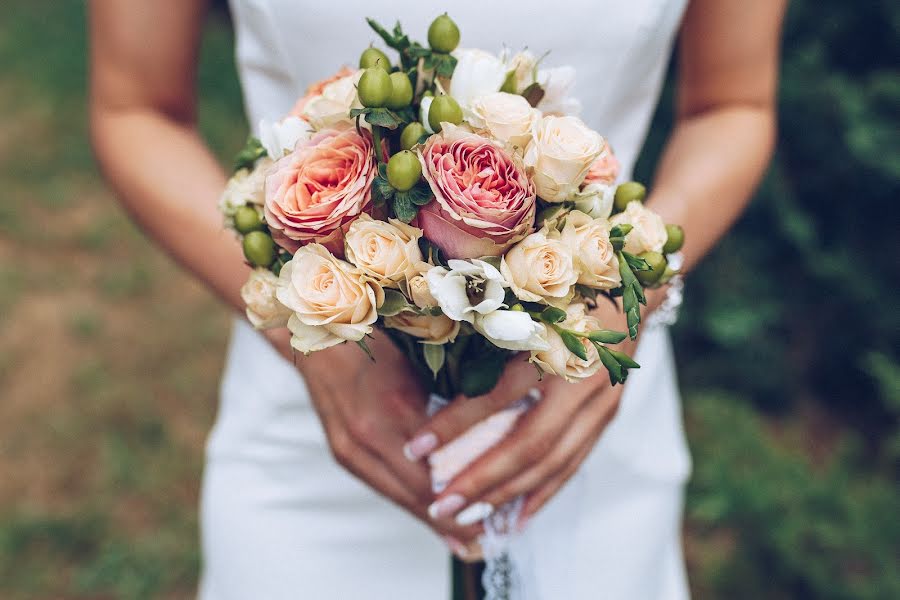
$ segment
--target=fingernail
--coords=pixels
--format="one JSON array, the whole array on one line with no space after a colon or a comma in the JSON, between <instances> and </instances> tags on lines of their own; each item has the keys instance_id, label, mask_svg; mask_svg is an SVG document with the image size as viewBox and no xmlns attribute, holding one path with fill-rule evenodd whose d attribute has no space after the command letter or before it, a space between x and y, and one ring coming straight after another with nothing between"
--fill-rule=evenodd
<instances>
[{"instance_id":1,"label":"fingernail","mask_svg":"<svg viewBox=\"0 0 900 600\"><path fill-rule=\"evenodd\" d=\"M463 496L459 494L451 494L434 502L429 506L428 511L429 516L435 520L450 516L454 514L465 505L466 502Z\"/></svg>"},{"instance_id":2,"label":"fingernail","mask_svg":"<svg viewBox=\"0 0 900 600\"><path fill-rule=\"evenodd\" d=\"M443 539L450 549L455 554L461 558L465 558L468 554L468 551L465 545L451 536L443 536Z\"/></svg>"},{"instance_id":3,"label":"fingernail","mask_svg":"<svg viewBox=\"0 0 900 600\"><path fill-rule=\"evenodd\" d=\"M481 521L489 516L493 513L494 508L490 503L484 502L478 502L473 504L458 514L455 520L457 525L462 526L466 526L474 524Z\"/></svg>"},{"instance_id":4,"label":"fingernail","mask_svg":"<svg viewBox=\"0 0 900 600\"><path fill-rule=\"evenodd\" d=\"M427 432L417 436L403 446L403 450L404 456L409 460L415 462L419 460L434 450L438 443L437 436L431 432Z\"/></svg>"},{"instance_id":5,"label":"fingernail","mask_svg":"<svg viewBox=\"0 0 900 600\"><path fill-rule=\"evenodd\" d=\"M542 393L540 389L535 387L528 390L527 396L532 402L536 402L542 399Z\"/></svg>"}]
</instances>

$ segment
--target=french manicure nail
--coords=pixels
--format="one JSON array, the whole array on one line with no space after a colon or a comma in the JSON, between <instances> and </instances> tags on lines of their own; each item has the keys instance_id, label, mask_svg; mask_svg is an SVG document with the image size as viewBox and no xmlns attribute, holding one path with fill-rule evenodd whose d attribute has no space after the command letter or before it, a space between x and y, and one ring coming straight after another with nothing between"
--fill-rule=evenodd
<instances>
[{"instance_id":1,"label":"french manicure nail","mask_svg":"<svg viewBox=\"0 0 900 600\"><path fill-rule=\"evenodd\" d=\"M443 536L443 539L450 549L455 554L461 558L465 558L468 554L468 551L465 545L451 536Z\"/></svg>"},{"instance_id":2,"label":"french manicure nail","mask_svg":"<svg viewBox=\"0 0 900 600\"><path fill-rule=\"evenodd\" d=\"M403 451L404 455L409 461L416 462L434 450L438 443L437 436L431 432L427 432L417 436L403 446Z\"/></svg>"},{"instance_id":3,"label":"french manicure nail","mask_svg":"<svg viewBox=\"0 0 900 600\"><path fill-rule=\"evenodd\" d=\"M527 395L528 399L533 402L537 402L541 400L543 395L540 389L534 387L529 389Z\"/></svg>"},{"instance_id":4,"label":"french manicure nail","mask_svg":"<svg viewBox=\"0 0 900 600\"><path fill-rule=\"evenodd\" d=\"M458 514L455 520L457 525L462 526L468 526L483 520L493 513L494 508L490 503L484 502L478 502L473 504Z\"/></svg>"},{"instance_id":5,"label":"french manicure nail","mask_svg":"<svg viewBox=\"0 0 900 600\"><path fill-rule=\"evenodd\" d=\"M465 505L466 501L460 494L451 494L432 503L428 508L428 513L431 518L435 520L450 516L454 514Z\"/></svg>"}]
</instances>

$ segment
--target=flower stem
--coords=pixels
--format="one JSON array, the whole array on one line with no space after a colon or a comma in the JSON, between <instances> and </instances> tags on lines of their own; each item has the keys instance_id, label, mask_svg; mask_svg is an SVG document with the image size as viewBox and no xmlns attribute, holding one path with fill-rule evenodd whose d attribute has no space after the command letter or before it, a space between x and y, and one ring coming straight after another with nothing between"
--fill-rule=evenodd
<instances>
[{"instance_id":1,"label":"flower stem","mask_svg":"<svg viewBox=\"0 0 900 600\"><path fill-rule=\"evenodd\" d=\"M372 125L373 137L373 142L375 146L375 150L376 158L379 163L387 163L387 158L386 153L383 148L381 127L376 125Z\"/></svg>"}]
</instances>

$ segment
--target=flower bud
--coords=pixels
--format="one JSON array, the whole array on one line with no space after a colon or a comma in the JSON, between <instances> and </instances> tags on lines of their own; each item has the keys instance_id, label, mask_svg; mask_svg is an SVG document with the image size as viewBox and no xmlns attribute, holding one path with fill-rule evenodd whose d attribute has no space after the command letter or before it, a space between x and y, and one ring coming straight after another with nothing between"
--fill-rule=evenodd
<instances>
[{"instance_id":1,"label":"flower bud","mask_svg":"<svg viewBox=\"0 0 900 600\"><path fill-rule=\"evenodd\" d=\"M637 182L632 181L620 184L616 189L614 200L615 209L619 211L624 211L629 203L633 201L637 201L642 202L646 196L646 190L645 186Z\"/></svg>"},{"instance_id":2,"label":"flower bud","mask_svg":"<svg viewBox=\"0 0 900 600\"><path fill-rule=\"evenodd\" d=\"M450 53L458 46L460 39L460 32L458 27L454 21L445 13L434 20L429 27L427 35L429 45L434 52L446 53Z\"/></svg>"},{"instance_id":3,"label":"flower bud","mask_svg":"<svg viewBox=\"0 0 900 600\"><path fill-rule=\"evenodd\" d=\"M390 157L387 166L387 177L390 185L400 192L407 191L414 187L420 179L422 172L421 164L417 156L408 150L404 150Z\"/></svg>"},{"instance_id":4,"label":"flower bud","mask_svg":"<svg viewBox=\"0 0 900 600\"><path fill-rule=\"evenodd\" d=\"M413 99L413 88L410 79L406 73L397 71L389 75L392 86L392 90L386 104L387 108L394 110L402 109L410 105Z\"/></svg>"},{"instance_id":5,"label":"flower bud","mask_svg":"<svg viewBox=\"0 0 900 600\"><path fill-rule=\"evenodd\" d=\"M416 145L421 137L427 133L424 126L418 122L411 122L402 131L400 139L400 143L403 150L409 150Z\"/></svg>"},{"instance_id":6,"label":"flower bud","mask_svg":"<svg viewBox=\"0 0 900 600\"><path fill-rule=\"evenodd\" d=\"M263 226L259 213L256 208L245 205L236 209L233 217L235 229L242 234L246 234L252 231L261 230Z\"/></svg>"},{"instance_id":7,"label":"flower bud","mask_svg":"<svg viewBox=\"0 0 900 600\"><path fill-rule=\"evenodd\" d=\"M634 273L640 283L645 286L649 286L658 282L662 277L668 265L665 258L662 254L655 252L650 251L639 254L639 258L645 259L651 270L637 271Z\"/></svg>"},{"instance_id":8,"label":"flower bud","mask_svg":"<svg viewBox=\"0 0 900 600\"><path fill-rule=\"evenodd\" d=\"M393 90L393 85L390 77L386 71L377 67L366 69L359 80L357 90L360 103L366 107L377 108L385 106Z\"/></svg>"},{"instance_id":9,"label":"flower bud","mask_svg":"<svg viewBox=\"0 0 900 600\"><path fill-rule=\"evenodd\" d=\"M666 225L667 240L663 248L663 253L668 254L674 253L681 249L684 243L684 232L681 226L671 224Z\"/></svg>"},{"instance_id":10,"label":"flower bud","mask_svg":"<svg viewBox=\"0 0 900 600\"><path fill-rule=\"evenodd\" d=\"M441 122L448 122L457 125L461 123L463 119L463 114L460 105L451 97L447 95L442 95L434 98L428 111L428 119L430 127L436 132L441 132Z\"/></svg>"},{"instance_id":11,"label":"flower bud","mask_svg":"<svg viewBox=\"0 0 900 600\"><path fill-rule=\"evenodd\" d=\"M244 254L247 259L253 266L260 267L268 267L273 261L275 257L275 245L271 236L264 232L260 231L252 231L243 238L242 245Z\"/></svg>"}]
</instances>

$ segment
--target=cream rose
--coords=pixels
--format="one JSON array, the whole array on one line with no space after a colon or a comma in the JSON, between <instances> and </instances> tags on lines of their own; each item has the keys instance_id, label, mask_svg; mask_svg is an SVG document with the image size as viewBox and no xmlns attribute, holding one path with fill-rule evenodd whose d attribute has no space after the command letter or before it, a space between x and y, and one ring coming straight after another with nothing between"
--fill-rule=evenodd
<instances>
[{"instance_id":1,"label":"cream rose","mask_svg":"<svg viewBox=\"0 0 900 600\"><path fill-rule=\"evenodd\" d=\"M575 265L579 273L577 282L597 289L611 289L617 287L621 281L616 254L609 238L609 223L604 219L594 219L582 212L575 210L566 215L564 226L558 238L569 248L573 255Z\"/></svg>"},{"instance_id":2,"label":"cream rose","mask_svg":"<svg viewBox=\"0 0 900 600\"><path fill-rule=\"evenodd\" d=\"M562 202L577 193L591 166L604 149L605 143L600 135L586 126L579 118L569 116L563 117L545 116L535 125L533 138L525 152L525 165L533 169L533 181L539 196L549 202Z\"/></svg>"},{"instance_id":3,"label":"cream rose","mask_svg":"<svg viewBox=\"0 0 900 600\"><path fill-rule=\"evenodd\" d=\"M358 100L356 87L363 70L355 70L343 69L335 77L315 85L311 87L307 95L299 101L291 113L306 120L317 130L331 127L340 122L345 121L350 122L349 112L353 108L362 108Z\"/></svg>"},{"instance_id":4,"label":"cream rose","mask_svg":"<svg viewBox=\"0 0 900 600\"><path fill-rule=\"evenodd\" d=\"M452 320L444 315L418 315L407 312L403 312L395 316L385 317L384 322L385 327L396 329L407 334L420 339L421 343L439 345L455 341L460 329L460 322Z\"/></svg>"},{"instance_id":5,"label":"cream rose","mask_svg":"<svg viewBox=\"0 0 900 600\"><path fill-rule=\"evenodd\" d=\"M237 171L228 181L220 198L219 207L221 212L227 217L232 217L237 209L248 204L259 206L263 206L265 201L265 182L267 171L274 162L267 157L260 158L252 171L245 168Z\"/></svg>"},{"instance_id":6,"label":"cream rose","mask_svg":"<svg viewBox=\"0 0 900 600\"><path fill-rule=\"evenodd\" d=\"M528 236L510 249L501 261L501 274L518 298L524 301L563 304L572 297L572 289L578 278L578 273L575 267L571 250L559 240L549 238L546 228Z\"/></svg>"},{"instance_id":7,"label":"cream rose","mask_svg":"<svg viewBox=\"0 0 900 600\"><path fill-rule=\"evenodd\" d=\"M545 327L545 337L549 349L532 352L530 360L548 373L561 377L570 382L577 382L595 375L602 367L598 351L589 340L581 339L587 355L587 360L583 360L571 352L566 346L559 334L553 328ZM603 329L602 325L597 318L587 314L584 304L576 303L566 308L567 318L560 326L565 329L582 333Z\"/></svg>"},{"instance_id":8,"label":"cream rose","mask_svg":"<svg viewBox=\"0 0 900 600\"><path fill-rule=\"evenodd\" d=\"M297 350L306 354L332 346L345 341L358 341L372 331L372 326L378 318L377 309L384 301L384 290L361 270L346 262L336 258L321 244L309 244L299 249L291 260L282 267L276 298L293 312L287 324L292 334L291 345Z\"/></svg>"},{"instance_id":9,"label":"cream rose","mask_svg":"<svg viewBox=\"0 0 900 600\"><path fill-rule=\"evenodd\" d=\"M383 286L390 287L398 287L399 282L414 275L419 272L417 266L422 260L422 255L417 242L422 235L422 230L393 219L388 222L373 219L367 214L363 214L350 225L345 237L345 258Z\"/></svg>"},{"instance_id":10,"label":"cream rose","mask_svg":"<svg viewBox=\"0 0 900 600\"><path fill-rule=\"evenodd\" d=\"M276 299L276 292L280 279L267 269L257 268L252 271L247 281L240 290L241 297L245 304L247 318L256 329L268 329L286 326L292 311Z\"/></svg>"},{"instance_id":11,"label":"cream rose","mask_svg":"<svg viewBox=\"0 0 900 600\"><path fill-rule=\"evenodd\" d=\"M438 302L429 290L428 283L424 275L420 273L408 279L407 284L409 295L415 305L419 308L432 308L438 306ZM425 265L426 270L432 265Z\"/></svg>"},{"instance_id":12,"label":"cream rose","mask_svg":"<svg viewBox=\"0 0 900 600\"><path fill-rule=\"evenodd\" d=\"M661 252L667 240L667 234L664 221L658 214L644 206L641 202L633 201L628 204L625 211L613 216L610 220L611 225L630 224L633 228L625 237L624 250L635 255L646 251Z\"/></svg>"},{"instance_id":13,"label":"cream rose","mask_svg":"<svg viewBox=\"0 0 900 600\"><path fill-rule=\"evenodd\" d=\"M519 95L502 92L495 92L477 98L472 102L467 115L467 121L475 128L486 132L495 139L509 146L518 148L523 152L531 138L533 126L540 114L528 102L525 98Z\"/></svg>"}]
</instances>

